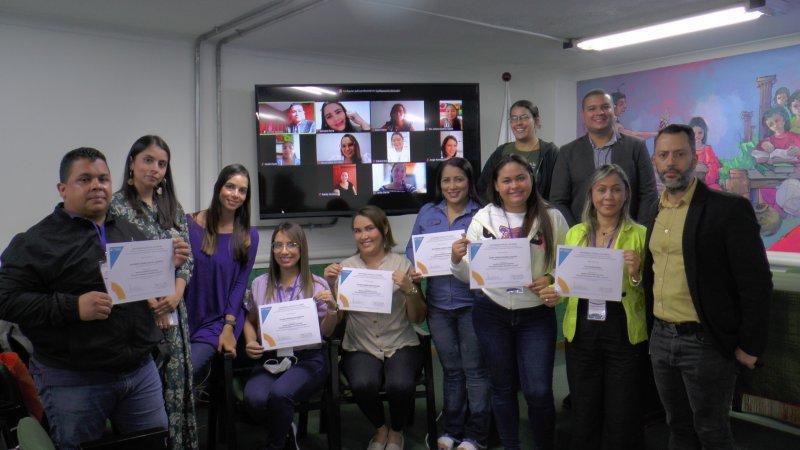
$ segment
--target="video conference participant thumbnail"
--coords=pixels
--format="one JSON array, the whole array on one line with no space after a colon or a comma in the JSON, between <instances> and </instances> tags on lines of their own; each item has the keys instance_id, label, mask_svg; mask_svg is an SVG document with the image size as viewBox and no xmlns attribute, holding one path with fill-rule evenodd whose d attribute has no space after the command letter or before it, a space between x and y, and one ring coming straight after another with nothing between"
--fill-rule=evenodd
<instances>
[{"instance_id":1,"label":"video conference participant thumbnail","mask_svg":"<svg viewBox=\"0 0 800 450\"><path fill-rule=\"evenodd\" d=\"M342 163L355 164L370 163L372 159L371 154L371 144L370 133L320 133L316 135L316 142L317 164L338 164Z\"/></svg>"},{"instance_id":2,"label":"video conference participant thumbnail","mask_svg":"<svg viewBox=\"0 0 800 450\"><path fill-rule=\"evenodd\" d=\"M424 101L420 100L409 100L405 101L375 101L371 102L371 122L377 124L382 123L379 129L390 132L407 132L419 130L425 130L425 122Z\"/></svg>"},{"instance_id":3,"label":"video conference participant thumbnail","mask_svg":"<svg viewBox=\"0 0 800 450\"><path fill-rule=\"evenodd\" d=\"M425 163L408 163L400 162L389 164L372 164L372 171L373 192L382 194L387 193L427 193L426 167Z\"/></svg>"},{"instance_id":4,"label":"video conference participant thumbnail","mask_svg":"<svg viewBox=\"0 0 800 450\"><path fill-rule=\"evenodd\" d=\"M391 132L386 134L387 142L387 156L386 160L391 163L398 162L411 162L410 137L410 132Z\"/></svg>"},{"instance_id":5,"label":"video conference participant thumbnail","mask_svg":"<svg viewBox=\"0 0 800 450\"><path fill-rule=\"evenodd\" d=\"M314 133L316 128L314 120L314 102L260 102L258 105L258 118L259 134L288 133Z\"/></svg>"},{"instance_id":6,"label":"video conference participant thumbnail","mask_svg":"<svg viewBox=\"0 0 800 450\"><path fill-rule=\"evenodd\" d=\"M462 123L462 104L461 100L441 100L439 103L439 127L443 129L452 130L463 130Z\"/></svg>"},{"instance_id":7,"label":"video conference participant thumbnail","mask_svg":"<svg viewBox=\"0 0 800 450\"><path fill-rule=\"evenodd\" d=\"M370 118L370 102L366 101L330 101L332 102L317 103L320 113L317 119L317 128L321 133L332 132L352 132L371 131L371 126L365 118Z\"/></svg>"}]
</instances>

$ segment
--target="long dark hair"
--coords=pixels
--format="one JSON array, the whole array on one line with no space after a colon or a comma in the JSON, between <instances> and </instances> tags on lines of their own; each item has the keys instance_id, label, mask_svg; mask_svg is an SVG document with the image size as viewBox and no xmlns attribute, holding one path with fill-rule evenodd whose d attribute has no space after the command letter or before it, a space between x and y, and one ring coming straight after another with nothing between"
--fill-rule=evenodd
<instances>
[{"instance_id":1,"label":"long dark hair","mask_svg":"<svg viewBox=\"0 0 800 450\"><path fill-rule=\"evenodd\" d=\"M351 221L351 228L356 216L366 217L378 230L383 240L383 248L387 253L391 252L392 248L396 245L388 218L383 210L377 206L369 205L356 210Z\"/></svg>"},{"instance_id":2,"label":"long dark hair","mask_svg":"<svg viewBox=\"0 0 800 450\"><path fill-rule=\"evenodd\" d=\"M327 123L327 121L325 118L324 110L328 105L335 104L341 107L345 115L345 128L341 131L348 132L353 132L357 130L355 130L349 117L347 114L347 110L345 106L341 103L337 101L330 102L324 102L321 107L320 112L321 112L322 126L321 130L340 131L332 129Z\"/></svg>"},{"instance_id":3,"label":"long dark hair","mask_svg":"<svg viewBox=\"0 0 800 450\"><path fill-rule=\"evenodd\" d=\"M348 138L352 140L354 145L354 153L352 159L352 163L360 164L362 162L362 158L360 148L360 144L356 138L353 134L348 133L343 135L340 141L340 152L344 159L344 155L341 149L341 142L344 138Z\"/></svg>"},{"instance_id":4,"label":"long dark hair","mask_svg":"<svg viewBox=\"0 0 800 450\"><path fill-rule=\"evenodd\" d=\"M434 198L434 203L438 204L445 199L441 190L441 181L444 169L448 166L452 166L457 168L464 172L468 182L468 199L476 203L481 204L476 190L474 173L471 165L468 160L460 157L453 157L441 163L436 171Z\"/></svg>"},{"instance_id":5,"label":"long dark hair","mask_svg":"<svg viewBox=\"0 0 800 450\"><path fill-rule=\"evenodd\" d=\"M153 144L167 153L168 160L164 178L160 184L161 193L154 195L154 202L157 208L158 225L165 230L173 229L182 230L177 217L179 206L174 187L171 170L171 152L166 142L160 137L156 135L145 135L135 141L127 155L125 168L122 179L122 185L118 192L122 192L127 202L136 212L137 217L144 215L139 194L135 186L126 182L133 176L131 167L136 156Z\"/></svg>"},{"instance_id":6,"label":"long dark hair","mask_svg":"<svg viewBox=\"0 0 800 450\"><path fill-rule=\"evenodd\" d=\"M249 173L245 167L239 164L231 164L222 169L214 186L213 196L206 214L203 240L202 245L202 252L209 256L213 256L216 248L218 229L222 208L219 198L221 191L229 179L236 175L242 175L247 179L248 187L247 194L241 206L235 210L232 237L234 259L244 266L248 262L251 242L250 235L250 202L251 194Z\"/></svg>"},{"instance_id":7,"label":"long dark hair","mask_svg":"<svg viewBox=\"0 0 800 450\"><path fill-rule=\"evenodd\" d=\"M455 136L451 135L449 135L445 137L446 138L442 141L441 150L441 154L442 158L447 158L446 149L446 145L449 140L452 140L456 142L456 146L458 144L458 140ZM456 153L457 155L457 150Z\"/></svg>"},{"instance_id":8,"label":"long dark hair","mask_svg":"<svg viewBox=\"0 0 800 450\"><path fill-rule=\"evenodd\" d=\"M452 122L451 125L452 130L462 130L461 121L458 116L458 110L453 103L447 103L445 107L445 112L447 108L448 107L452 106L456 110L457 114L455 118Z\"/></svg>"},{"instance_id":9,"label":"long dark hair","mask_svg":"<svg viewBox=\"0 0 800 450\"><path fill-rule=\"evenodd\" d=\"M531 178L531 193L526 202L526 211L522 227L522 234L527 237L531 230L534 220L538 219L540 230L546 250L545 257L545 267L549 270L553 265L555 252L553 226L547 210L552 207L541 197L536 188L536 181L534 171L528 162L519 155L510 154L502 157L495 166L492 172L492 180L487 192L490 202L497 207L503 208L502 199L495 187L498 178L499 172L505 165L515 163L523 167Z\"/></svg>"}]
</instances>

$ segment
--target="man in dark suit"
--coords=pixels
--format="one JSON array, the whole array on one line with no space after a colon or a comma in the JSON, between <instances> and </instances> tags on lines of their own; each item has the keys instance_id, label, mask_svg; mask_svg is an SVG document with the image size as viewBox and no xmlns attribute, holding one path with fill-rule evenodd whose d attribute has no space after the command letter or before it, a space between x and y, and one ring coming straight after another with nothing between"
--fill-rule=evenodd
<instances>
[{"instance_id":1,"label":"man in dark suit","mask_svg":"<svg viewBox=\"0 0 800 450\"><path fill-rule=\"evenodd\" d=\"M582 100L582 115L587 134L561 147L554 166L550 191L550 200L563 214L570 226L581 222L581 214L586 201L587 183L593 171L604 164L613 163L623 168L630 182L632 194L630 206L631 216L640 223L645 223L645 214L657 200L657 194L654 175L649 154L644 141L635 137L617 133L614 129L615 120L614 109L610 95L603 90L597 89L587 93Z\"/></svg>"},{"instance_id":2,"label":"man in dark suit","mask_svg":"<svg viewBox=\"0 0 800 450\"><path fill-rule=\"evenodd\" d=\"M730 429L729 413L737 375L742 365L753 370L765 348L772 286L771 274L764 247L759 235L759 227L751 203L744 197L711 190L701 181L692 176L697 162L693 129L689 126L672 124L658 133L655 144L654 161L659 177L667 187L648 225L648 237L643 278L649 323L652 327L650 343L651 362L659 395L666 411L670 434L669 449L733 449L733 440Z\"/></svg>"}]
</instances>

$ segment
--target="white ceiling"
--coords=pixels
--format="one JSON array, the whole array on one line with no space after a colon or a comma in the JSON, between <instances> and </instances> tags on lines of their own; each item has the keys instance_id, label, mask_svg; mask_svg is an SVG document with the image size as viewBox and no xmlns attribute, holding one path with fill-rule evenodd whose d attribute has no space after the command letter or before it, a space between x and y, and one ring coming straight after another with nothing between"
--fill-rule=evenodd
<instances>
[{"instance_id":1,"label":"white ceiling","mask_svg":"<svg viewBox=\"0 0 800 450\"><path fill-rule=\"evenodd\" d=\"M278 5L275 9L236 28L245 29L251 24L268 17L280 16L294 9L316 4L299 13L279 20L232 41L230 45L273 52L355 58L413 64L451 63L456 67L491 64L496 65L533 64L565 70L581 71L789 35L800 31L800 0L767 0L767 6L778 13L750 23L668 40L598 53L573 49L563 50L561 41L535 36L541 34L563 39L586 37L740 4L736 0L447 0L72 0L1 0L0 17L12 20L150 36L191 40L251 11L273 4Z\"/></svg>"}]
</instances>

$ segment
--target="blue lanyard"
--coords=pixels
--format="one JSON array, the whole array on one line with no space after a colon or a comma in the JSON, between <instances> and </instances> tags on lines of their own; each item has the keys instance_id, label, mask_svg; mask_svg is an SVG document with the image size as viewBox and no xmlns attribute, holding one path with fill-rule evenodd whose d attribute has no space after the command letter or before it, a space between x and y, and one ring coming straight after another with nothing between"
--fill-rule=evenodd
<instances>
[{"instance_id":1,"label":"blue lanyard","mask_svg":"<svg viewBox=\"0 0 800 450\"><path fill-rule=\"evenodd\" d=\"M295 294L300 280L300 276L299 273L294 283L291 294L290 293L289 301L294 300ZM279 303L283 303L284 302L283 295L283 288L279 285L277 291L278 291Z\"/></svg>"},{"instance_id":2,"label":"blue lanyard","mask_svg":"<svg viewBox=\"0 0 800 450\"><path fill-rule=\"evenodd\" d=\"M610 248L614 241L617 235L618 230L620 229L621 223L618 223L618 224L615 228L610 240L608 243L606 248ZM593 247L597 247L596 242L596 232L593 238Z\"/></svg>"},{"instance_id":3,"label":"blue lanyard","mask_svg":"<svg viewBox=\"0 0 800 450\"><path fill-rule=\"evenodd\" d=\"M105 223L99 225L94 222L92 222L100 239L104 253L106 253L106 260L108 260L107 249L107 241L105 229Z\"/></svg>"}]
</instances>

